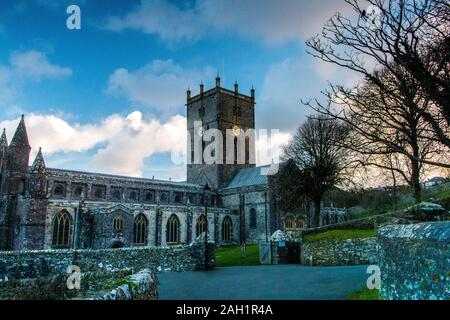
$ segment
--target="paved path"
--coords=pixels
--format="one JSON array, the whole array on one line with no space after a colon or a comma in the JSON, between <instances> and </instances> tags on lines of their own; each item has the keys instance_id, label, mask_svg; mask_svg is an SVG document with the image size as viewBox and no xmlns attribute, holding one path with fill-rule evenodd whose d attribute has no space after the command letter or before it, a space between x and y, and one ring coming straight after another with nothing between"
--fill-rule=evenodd
<instances>
[{"instance_id":1,"label":"paved path","mask_svg":"<svg viewBox=\"0 0 450 320\"><path fill-rule=\"evenodd\" d=\"M367 266L314 267L296 265L275 265L273 266L258 266L217 268L213 271L203 272L165 273L158 274L158 281L159 299L164 300L220 300L244 299L265 300L298 300L305 299L309 300L320 299L345 299L347 294L365 287L367 277L366 270Z\"/></svg>"}]
</instances>

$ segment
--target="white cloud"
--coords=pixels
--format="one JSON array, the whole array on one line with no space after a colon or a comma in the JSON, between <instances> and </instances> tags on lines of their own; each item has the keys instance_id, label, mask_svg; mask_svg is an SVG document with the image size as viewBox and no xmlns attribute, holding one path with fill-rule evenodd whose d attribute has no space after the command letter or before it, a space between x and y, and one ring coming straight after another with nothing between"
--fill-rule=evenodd
<instances>
[{"instance_id":1,"label":"white cloud","mask_svg":"<svg viewBox=\"0 0 450 320\"><path fill-rule=\"evenodd\" d=\"M11 55L10 60L11 66L13 70L19 77L34 80L39 81L45 78L64 78L69 76L72 74L72 70L66 67L62 67L51 63L48 59L45 54L39 51L32 50L24 52L15 52Z\"/></svg>"},{"instance_id":2,"label":"white cloud","mask_svg":"<svg viewBox=\"0 0 450 320\"><path fill-rule=\"evenodd\" d=\"M157 34L161 39L171 41L198 39L208 34L232 32L247 38L261 38L268 43L275 44L290 40L303 40L320 31L320 26L337 11L344 12L350 11L349 6L340 0L301 1L297 0L218 0L214 1L204 0L198 0L190 7L181 7L166 0L142 0L140 4L132 9L129 13L121 17L116 16L108 18L106 28L115 31L121 31L126 29L137 30L150 34Z\"/></svg>"},{"instance_id":3,"label":"white cloud","mask_svg":"<svg viewBox=\"0 0 450 320\"><path fill-rule=\"evenodd\" d=\"M152 107L159 110L164 110L178 108L184 105L186 98L185 93L188 86L193 84L197 85L203 79L213 79L215 73L212 67L206 67L202 70L194 69L185 69L175 63L171 60L155 60L139 69L132 71L122 68L114 71L109 78L108 84L107 93L114 95L121 95L126 97L131 101L139 106Z\"/></svg>"},{"instance_id":4,"label":"white cloud","mask_svg":"<svg viewBox=\"0 0 450 320\"><path fill-rule=\"evenodd\" d=\"M97 124L71 124L55 115L46 115L30 114L25 119L32 150L30 162L32 161L39 147L42 147L45 155L50 155L60 152L69 153L73 152L82 153L91 150L95 151L89 162L89 169L101 172L134 176L141 176L145 158L150 157L154 154L168 152L184 152L185 148L186 122L185 118L179 115L173 117L164 123L154 119L144 120L141 112L135 111L125 117L118 115L111 115ZM0 127L6 129L10 141L20 119L10 121L0 122Z\"/></svg>"},{"instance_id":5,"label":"white cloud","mask_svg":"<svg viewBox=\"0 0 450 320\"><path fill-rule=\"evenodd\" d=\"M186 145L185 141L186 133L186 119L179 115L173 117L164 123L154 119L147 121L143 120L141 112L133 112L124 119L122 119L121 128L121 133L108 140L107 146L99 150L92 160L92 168L97 171L118 173L130 176L142 176L142 172L145 158L149 157L156 153L177 152L185 152Z\"/></svg>"},{"instance_id":6,"label":"white cloud","mask_svg":"<svg viewBox=\"0 0 450 320\"><path fill-rule=\"evenodd\" d=\"M178 40L185 39L190 40L198 38L202 35L203 22L199 18L199 13L194 9L182 10L175 5L163 0L144 0L135 9L123 17L109 17L106 24L106 28L115 31L121 31L125 29L135 29L150 34L155 33L165 40Z\"/></svg>"},{"instance_id":7,"label":"white cloud","mask_svg":"<svg viewBox=\"0 0 450 320\"><path fill-rule=\"evenodd\" d=\"M327 88L329 82L342 84L345 86L350 87L354 85L362 78L359 75L307 55L299 58L286 59L271 66L265 76L261 92L257 98L258 105L257 106L256 119L257 127L267 129L278 129L292 133L305 120L307 116L313 113L311 109L302 104L302 100L306 101L313 99L323 100L322 90Z\"/></svg>"}]
</instances>

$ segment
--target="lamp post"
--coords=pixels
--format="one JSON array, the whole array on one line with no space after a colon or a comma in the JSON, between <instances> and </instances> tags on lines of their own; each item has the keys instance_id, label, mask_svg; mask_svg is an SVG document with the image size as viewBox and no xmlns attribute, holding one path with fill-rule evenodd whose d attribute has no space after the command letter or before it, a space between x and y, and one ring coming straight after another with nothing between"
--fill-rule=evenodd
<instances>
[{"instance_id":1,"label":"lamp post","mask_svg":"<svg viewBox=\"0 0 450 320\"><path fill-rule=\"evenodd\" d=\"M204 252L205 259L204 264L205 262L205 271L209 270L208 269L208 214L207 210L208 208L208 193L211 189L208 184L207 182L206 184L203 190L204 190L204 195L205 215L205 243L204 241L205 249L205 254Z\"/></svg>"}]
</instances>

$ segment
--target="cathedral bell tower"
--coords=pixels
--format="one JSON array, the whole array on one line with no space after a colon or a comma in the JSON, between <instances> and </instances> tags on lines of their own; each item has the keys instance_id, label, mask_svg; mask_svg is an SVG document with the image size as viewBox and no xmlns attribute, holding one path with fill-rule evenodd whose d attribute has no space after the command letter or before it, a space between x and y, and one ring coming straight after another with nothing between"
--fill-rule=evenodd
<instances>
[{"instance_id":1,"label":"cathedral bell tower","mask_svg":"<svg viewBox=\"0 0 450 320\"><path fill-rule=\"evenodd\" d=\"M187 127L189 134L187 145L188 154L187 177L187 182L202 185L207 184L215 189L226 187L237 171L243 168L255 166L255 119L254 115L255 107L255 92L252 87L249 95L240 94L238 84L234 84L234 90L229 90L221 87L221 79L217 75L215 87L205 91L202 83L200 87L199 94L191 97L191 91L187 90ZM216 150L215 140L220 132L222 139L222 150Z\"/></svg>"}]
</instances>

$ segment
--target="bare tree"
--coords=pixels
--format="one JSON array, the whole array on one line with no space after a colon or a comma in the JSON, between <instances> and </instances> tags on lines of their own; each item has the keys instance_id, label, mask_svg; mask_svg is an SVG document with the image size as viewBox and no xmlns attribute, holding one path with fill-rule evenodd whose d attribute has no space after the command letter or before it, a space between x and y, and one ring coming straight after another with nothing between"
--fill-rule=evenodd
<instances>
[{"instance_id":1,"label":"bare tree","mask_svg":"<svg viewBox=\"0 0 450 320\"><path fill-rule=\"evenodd\" d=\"M325 192L343 180L345 170L349 167L349 150L340 146L335 142L345 139L348 131L346 127L337 120L319 114L317 117L311 117L299 127L296 134L290 143L284 149L285 157L292 160L301 172L295 176L300 178L297 184L302 186L303 193L311 199L314 205L314 216L312 220L313 226L318 226L320 214L322 197Z\"/></svg>"},{"instance_id":2,"label":"bare tree","mask_svg":"<svg viewBox=\"0 0 450 320\"><path fill-rule=\"evenodd\" d=\"M327 92L328 104L324 105L317 101L313 104L307 101L306 104L320 113L339 120L346 124L350 129L350 133L347 138L337 142L342 146L359 154L359 164L365 166L373 166L383 169L397 172L408 184L412 188L415 200L419 203L421 196L421 176L426 164L442 166L448 166L448 148L437 142L430 124L425 119L422 110L428 110L433 107L433 103L424 94L416 80L403 67L390 65L390 70L385 69L379 71L377 76L383 84L383 88L367 80L363 83L350 90L340 86L331 86L331 91ZM397 78L396 74L402 74L401 79ZM395 75L389 71L395 69Z\"/></svg>"},{"instance_id":3,"label":"bare tree","mask_svg":"<svg viewBox=\"0 0 450 320\"><path fill-rule=\"evenodd\" d=\"M382 90L389 91L379 73L369 62L386 69L400 82L405 70L414 78L421 89L423 97L428 100L431 107L415 110L429 125L435 140L450 148L449 130L450 108L450 75L448 71L450 67L450 6L447 0L345 0L359 18L355 19L344 17L338 13L325 24L321 35L317 35L307 41L308 53L326 62L332 63L363 75L365 79ZM367 10L370 4L379 10L379 15L374 18L375 24L371 25ZM448 163L433 163L447 167ZM415 157L417 161L423 161L419 157ZM402 68L392 68L398 65Z\"/></svg>"}]
</instances>

